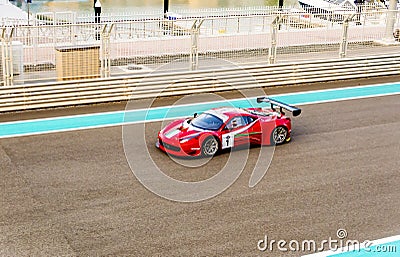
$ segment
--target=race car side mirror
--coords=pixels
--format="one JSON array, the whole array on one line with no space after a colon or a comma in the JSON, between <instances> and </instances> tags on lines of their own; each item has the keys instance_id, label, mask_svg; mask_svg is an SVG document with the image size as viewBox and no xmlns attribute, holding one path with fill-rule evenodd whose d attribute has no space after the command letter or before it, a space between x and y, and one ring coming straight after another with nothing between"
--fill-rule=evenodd
<instances>
[{"instance_id":1,"label":"race car side mirror","mask_svg":"<svg viewBox=\"0 0 400 257\"><path fill-rule=\"evenodd\" d=\"M193 116L195 118L199 115L196 113L194 113Z\"/></svg>"}]
</instances>

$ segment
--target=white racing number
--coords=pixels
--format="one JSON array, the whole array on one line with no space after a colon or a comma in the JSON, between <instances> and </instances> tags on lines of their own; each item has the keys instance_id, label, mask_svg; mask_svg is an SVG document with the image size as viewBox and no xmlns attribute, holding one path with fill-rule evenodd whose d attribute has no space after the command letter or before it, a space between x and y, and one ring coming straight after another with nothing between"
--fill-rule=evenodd
<instances>
[{"instance_id":1,"label":"white racing number","mask_svg":"<svg viewBox=\"0 0 400 257\"><path fill-rule=\"evenodd\" d=\"M230 148L234 146L234 137L235 137L233 133L229 133L222 135L222 149Z\"/></svg>"}]
</instances>

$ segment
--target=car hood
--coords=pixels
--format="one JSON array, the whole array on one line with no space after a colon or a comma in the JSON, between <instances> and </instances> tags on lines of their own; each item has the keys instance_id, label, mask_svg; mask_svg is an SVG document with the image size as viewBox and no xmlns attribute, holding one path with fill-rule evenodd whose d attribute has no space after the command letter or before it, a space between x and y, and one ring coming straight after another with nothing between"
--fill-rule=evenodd
<instances>
[{"instance_id":1,"label":"car hood","mask_svg":"<svg viewBox=\"0 0 400 257\"><path fill-rule=\"evenodd\" d=\"M204 130L199 129L193 126L189 123L187 122L191 119L181 119L173 122L169 124L162 130L160 132L163 136L163 137L167 138L171 140L180 140L182 139L194 137L204 132Z\"/></svg>"}]
</instances>

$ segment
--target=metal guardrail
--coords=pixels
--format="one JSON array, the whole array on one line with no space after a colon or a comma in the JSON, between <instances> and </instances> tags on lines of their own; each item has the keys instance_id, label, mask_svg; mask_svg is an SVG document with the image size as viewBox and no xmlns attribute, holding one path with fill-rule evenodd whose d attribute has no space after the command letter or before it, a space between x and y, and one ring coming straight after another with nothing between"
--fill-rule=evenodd
<instances>
[{"instance_id":1,"label":"metal guardrail","mask_svg":"<svg viewBox=\"0 0 400 257\"><path fill-rule=\"evenodd\" d=\"M400 75L400 55L389 55L387 56L379 56L359 58L301 62L227 69L213 70L190 71L175 73L154 73L115 78L73 81L41 84L17 85L0 88L0 112L28 110L32 109L100 103L116 101L129 101L127 100L201 93L206 93L222 91L248 89L253 88L337 80L363 78L378 76Z\"/></svg>"}]
</instances>

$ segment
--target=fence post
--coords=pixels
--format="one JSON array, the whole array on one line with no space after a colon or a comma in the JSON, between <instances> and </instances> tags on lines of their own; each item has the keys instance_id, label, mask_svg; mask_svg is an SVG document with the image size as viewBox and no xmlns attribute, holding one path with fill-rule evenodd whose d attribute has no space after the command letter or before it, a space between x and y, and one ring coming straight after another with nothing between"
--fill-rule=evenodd
<instances>
[{"instance_id":1,"label":"fence post","mask_svg":"<svg viewBox=\"0 0 400 257\"><path fill-rule=\"evenodd\" d=\"M100 0L95 0L94 3L95 20L94 21L96 25L95 40L100 40L100 36L97 30L99 27L101 16L101 12L102 8Z\"/></svg>"},{"instance_id":2,"label":"fence post","mask_svg":"<svg viewBox=\"0 0 400 257\"><path fill-rule=\"evenodd\" d=\"M387 10L387 17L386 24L385 35L383 39L384 42L390 43L395 42L394 35L393 37L394 30L394 26L396 21L397 7L397 0L390 0L389 3L389 7Z\"/></svg>"},{"instance_id":3,"label":"fence post","mask_svg":"<svg viewBox=\"0 0 400 257\"><path fill-rule=\"evenodd\" d=\"M101 53L100 57L101 63L101 77L106 78L110 77L111 73L111 69L110 50L110 40L111 34L114 24L111 24L110 28L107 31L107 24L104 26L102 30L100 40L101 38Z\"/></svg>"},{"instance_id":4,"label":"fence post","mask_svg":"<svg viewBox=\"0 0 400 257\"><path fill-rule=\"evenodd\" d=\"M7 33L6 28L2 28L1 37L0 36L1 46L1 51L3 76L4 84L5 86L9 86L13 85L13 69L12 50L12 37L14 32L14 28L11 28L11 32L7 35Z\"/></svg>"},{"instance_id":5,"label":"fence post","mask_svg":"<svg viewBox=\"0 0 400 257\"><path fill-rule=\"evenodd\" d=\"M340 58L344 58L345 57L347 53L348 37L348 30L349 22L355 15L356 14L351 14L345 18L343 22L342 37L340 45L339 56Z\"/></svg>"},{"instance_id":6,"label":"fence post","mask_svg":"<svg viewBox=\"0 0 400 257\"><path fill-rule=\"evenodd\" d=\"M271 46L269 49L268 63L270 64L274 64L276 60L277 48L277 34L279 29L280 23L282 19L282 17L280 14L275 17L271 24Z\"/></svg>"},{"instance_id":7,"label":"fence post","mask_svg":"<svg viewBox=\"0 0 400 257\"><path fill-rule=\"evenodd\" d=\"M195 20L192 26L190 31L191 37L191 43L190 62L190 70L196 70L198 67L198 41L200 28L202 24L204 21L204 19L199 22L197 21L199 20Z\"/></svg>"}]
</instances>

